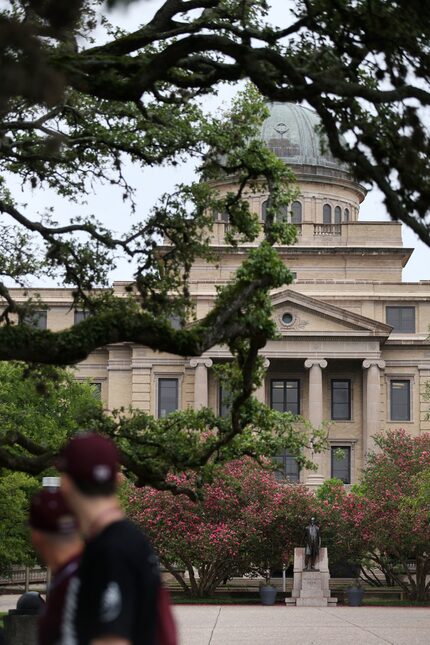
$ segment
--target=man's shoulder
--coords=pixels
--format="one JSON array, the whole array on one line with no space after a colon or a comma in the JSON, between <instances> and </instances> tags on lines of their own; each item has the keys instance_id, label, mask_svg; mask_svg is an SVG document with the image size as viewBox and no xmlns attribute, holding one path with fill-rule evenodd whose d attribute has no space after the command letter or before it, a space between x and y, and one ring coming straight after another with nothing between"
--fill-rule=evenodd
<instances>
[{"instance_id":1,"label":"man's shoulder","mask_svg":"<svg viewBox=\"0 0 430 645\"><path fill-rule=\"evenodd\" d=\"M152 548L148 539L139 527L129 520L123 519L112 523L105 527L88 545L88 550L107 553L114 551L117 556L120 553L131 554L137 551L141 553L152 552Z\"/></svg>"}]
</instances>

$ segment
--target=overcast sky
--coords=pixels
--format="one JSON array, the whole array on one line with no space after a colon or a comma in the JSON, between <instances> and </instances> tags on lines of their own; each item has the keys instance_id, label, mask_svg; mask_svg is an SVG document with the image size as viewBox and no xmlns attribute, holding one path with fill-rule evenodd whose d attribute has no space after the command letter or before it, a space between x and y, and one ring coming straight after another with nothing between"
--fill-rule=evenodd
<instances>
[{"instance_id":1,"label":"overcast sky","mask_svg":"<svg viewBox=\"0 0 430 645\"><path fill-rule=\"evenodd\" d=\"M137 187L137 200L138 206L136 215L131 216L129 207L121 201L121 190L114 190L108 187L97 189L97 194L90 197L86 212L92 212L106 224L115 230L125 230L132 224L136 217L140 220L144 219L161 194L174 187L175 183L193 180L193 165L190 163L180 167L170 167L141 170L137 168L130 168L128 172L130 183ZM430 280L430 249L416 239L415 234L408 230L403 230L403 238L405 245L416 249L404 272L403 279L408 281ZM109 16L111 21L129 30L136 29L139 25L147 21L164 0L138 0L128 8L119 10ZM27 187L20 200L29 204L27 215L34 213L37 208L41 209L53 203L61 221L73 215L84 213L83 209L58 198L50 193L35 193L30 197ZM378 191L375 190L369 193L362 205L360 213L360 220L383 220L389 218ZM288 9L291 5L290 0L271 0L270 20L275 24L284 26L289 19ZM205 101L205 107L215 110L223 103L227 105L237 89L228 86L221 88L218 98ZM124 261L113 274L113 280L123 280L131 278L130 268Z\"/></svg>"}]
</instances>

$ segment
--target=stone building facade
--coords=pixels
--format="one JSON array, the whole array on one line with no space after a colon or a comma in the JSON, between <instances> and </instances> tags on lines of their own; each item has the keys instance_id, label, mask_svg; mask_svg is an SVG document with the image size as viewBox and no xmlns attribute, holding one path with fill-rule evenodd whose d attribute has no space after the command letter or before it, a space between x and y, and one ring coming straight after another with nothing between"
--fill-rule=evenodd
<instances>
[{"instance_id":1,"label":"stone building facade","mask_svg":"<svg viewBox=\"0 0 430 645\"><path fill-rule=\"evenodd\" d=\"M292 206L292 218L298 229L298 244L279 248L280 255L296 276L293 285L272 292L274 315L282 339L269 342L262 352L267 369L264 386L256 393L259 399L279 410L289 410L302 414L317 426L325 419L329 425L329 449L316 457L318 473L299 472L293 459L287 454L282 456L281 465L292 480L300 480L314 487L330 476L340 477L347 485L357 481L368 449L372 448L372 436L381 430L403 427L413 435L430 430L429 403L425 397L425 387L430 378L430 282L402 283L402 271L413 251L403 247L400 224L385 221L359 222L359 209L366 192L327 152L321 152L320 138L314 129L319 120L311 110L289 104L274 104L261 133L270 148L294 168L301 194ZM98 349L78 366L78 377L88 377L98 384L107 410L132 405L160 417L175 409L206 406L222 410L222 392L211 369L214 363L226 360L229 352L223 347L214 347L203 356L189 359L155 352L141 346L122 344ZM221 216L215 224L212 243L221 258L217 266L196 261L191 274L191 289L199 318L211 309L218 285L227 283L249 251L249 245L233 249L224 244L227 224ZM81 313L71 310L71 292L66 289L42 289L41 296L49 308L45 323L54 331L73 325ZM266 193L249 195L252 210L264 219ZM219 192L231 190L233 179L218 185ZM114 286L118 294L125 290L126 283L117 282ZM337 448L342 448L342 459L338 458Z\"/></svg>"}]
</instances>

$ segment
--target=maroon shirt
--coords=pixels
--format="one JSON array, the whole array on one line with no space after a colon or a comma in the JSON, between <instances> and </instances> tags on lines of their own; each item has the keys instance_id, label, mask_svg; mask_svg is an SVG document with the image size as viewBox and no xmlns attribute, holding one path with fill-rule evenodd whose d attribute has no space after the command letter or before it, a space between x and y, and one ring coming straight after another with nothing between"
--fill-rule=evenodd
<instances>
[{"instance_id":1,"label":"maroon shirt","mask_svg":"<svg viewBox=\"0 0 430 645\"><path fill-rule=\"evenodd\" d=\"M38 641L39 645L59 645L61 636L60 630L65 599L70 580L77 570L79 565L80 556L76 556L70 560L59 569L53 577L49 589L49 593L45 607L43 612L39 619L39 624Z\"/></svg>"}]
</instances>

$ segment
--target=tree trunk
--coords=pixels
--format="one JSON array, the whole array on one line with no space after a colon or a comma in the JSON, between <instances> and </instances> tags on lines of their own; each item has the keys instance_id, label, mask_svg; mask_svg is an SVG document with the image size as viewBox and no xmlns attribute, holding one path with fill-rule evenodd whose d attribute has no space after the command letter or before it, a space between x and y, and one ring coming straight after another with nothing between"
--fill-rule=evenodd
<instances>
[{"instance_id":1,"label":"tree trunk","mask_svg":"<svg viewBox=\"0 0 430 645\"><path fill-rule=\"evenodd\" d=\"M424 601L427 599L427 595L428 587L426 579L429 572L430 566L430 559L424 556L416 557L416 601Z\"/></svg>"}]
</instances>

